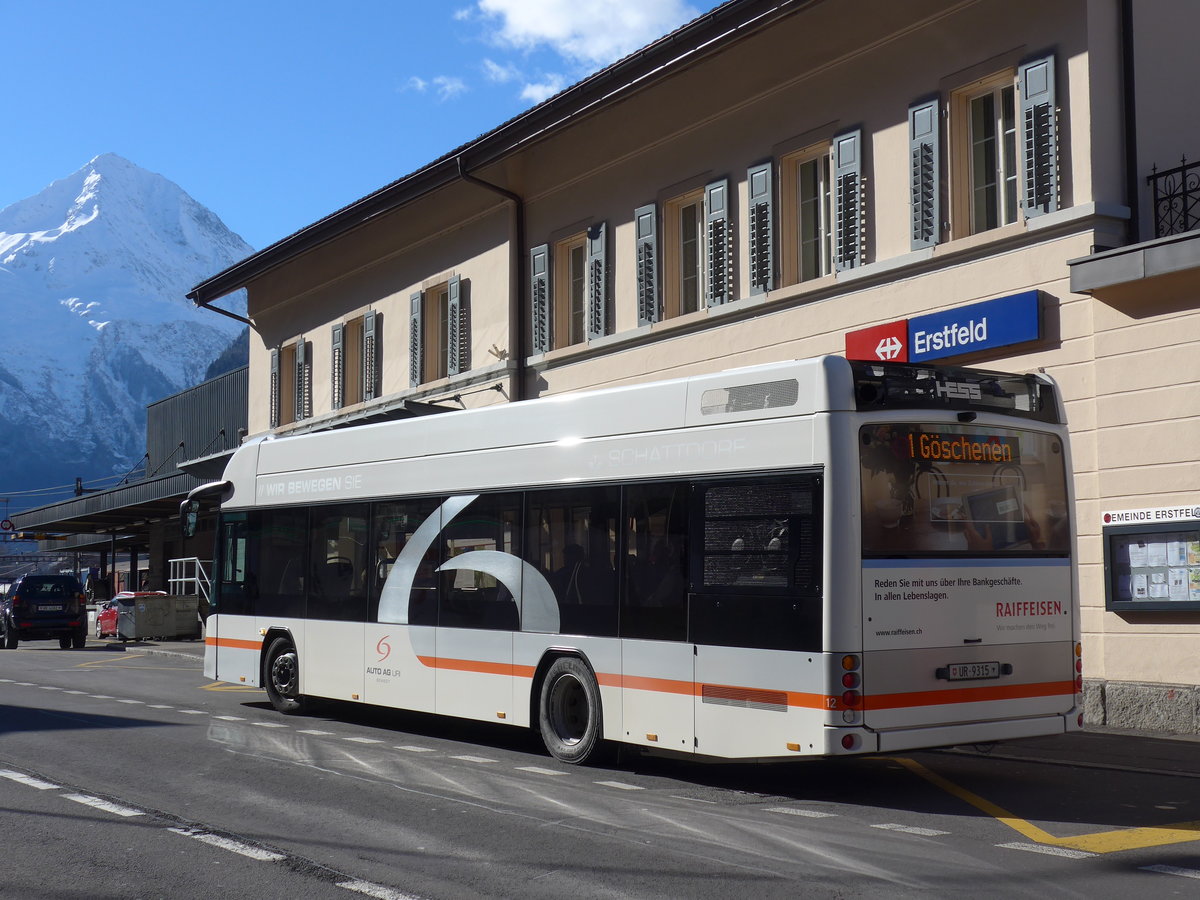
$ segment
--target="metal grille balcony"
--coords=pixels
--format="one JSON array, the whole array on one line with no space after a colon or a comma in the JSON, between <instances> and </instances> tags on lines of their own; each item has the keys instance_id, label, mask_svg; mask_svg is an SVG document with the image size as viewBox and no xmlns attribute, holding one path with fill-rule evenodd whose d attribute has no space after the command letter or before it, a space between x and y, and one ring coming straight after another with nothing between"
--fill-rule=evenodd
<instances>
[{"instance_id":1,"label":"metal grille balcony","mask_svg":"<svg viewBox=\"0 0 1200 900\"><path fill-rule=\"evenodd\" d=\"M1200 163L1188 164L1184 156L1179 167L1158 172L1156 166L1152 168L1152 174L1147 177L1147 183L1153 187L1153 208L1156 238L1188 232L1200 226Z\"/></svg>"}]
</instances>

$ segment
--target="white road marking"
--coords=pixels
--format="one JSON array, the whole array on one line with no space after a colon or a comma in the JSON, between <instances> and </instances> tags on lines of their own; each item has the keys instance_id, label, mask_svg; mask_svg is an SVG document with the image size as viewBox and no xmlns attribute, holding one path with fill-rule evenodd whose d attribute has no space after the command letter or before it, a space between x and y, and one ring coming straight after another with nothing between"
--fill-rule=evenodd
<instances>
[{"instance_id":1,"label":"white road marking","mask_svg":"<svg viewBox=\"0 0 1200 900\"><path fill-rule=\"evenodd\" d=\"M279 861L285 859L284 855L265 850L213 834L178 828L170 828L169 830L182 836L189 837L218 848L227 850L252 859L262 861Z\"/></svg>"},{"instance_id":2,"label":"white road marking","mask_svg":"<svg viewBox=\"0 0 1200 900\"><path fill-rule=\"evenodd\" d=\"M124 817L130 817L142 815L141 811L121 806L93 796L80 794L66 794L62 796L75 802Z\"/></svg>"},{"instance_id":3,"label":"white road marking","mask_svg":"<svg viewBox=\"0 0 1200 900\"><path fill-rule=\"evenodd\" d=\"M350 881L336 884L342 888L382 900L416 900L415 895L407 894L384 886L362 881Z\"/></svg>"},{"instance_id":4,"label":"white road marking","mask_svg":"<svg viewBox=\"0 0 1200 900\"><path fill-rule=\"evenodd\" d=\"M305 730L301 730L297 733L318 736L329 736L335 734L332 732L315 729L307 729Z\"/></svg>"},{"instance_id":5,"label":"white road marking","mask_svg":"<svg viewBox=\"0 0 1200 900\"><path fill-rule=\"evenodd\" d=\"M131 704L144 705L143 701L132 699L120 699L118 702L125 704Z\"/></svg>"},{"instance_id":6,"label":"white road marking","mask_svg":"<svg viewBox=\"0 0 1200 900\"><path fill-rule=\"evenodd\" d=\"M1074 859L1094 858L1097 854L1065 848L1022 842L1012 842L996 845L1001 848L1019 850Z\"/></svg>"},{"instance_id":7,"label":"white road marking","mask_svg":"<svg viewBox=\"0 0 1200 900\"><path fill-rule=\"evenodd\" d=\"M58 789L59 785L51 783L17 772L6 770L0 770L0 776L18 783L40 790Z\"/></svg>"},{"instance_id":8,"label":"white road marking","mask_svg":"<svg viewBox=\"0 0 1200 900\"><path fill-rule=\"evenodd\" d=\"M401 749L409 752L420 753L435 752L433 748L430 748L412 745L396 745L394 749Z\"/></svg>"},{"instance_id":9,"label":"white road marking","mask_svg":"<svg viewBox=\"0 0 1200 900\"><path fill-rule=\"evenodd\" d=\"M1164 874L1175 875L1195 879L1200 879L1200 870L1182 868L1173 866L1163 865L1154 865L1150 866L1142 867L1142 871L1154 872Z\"/></svg>"},{"instance_id":10,"label":"white road marking","mask_svg":"<svg viewBox=\"0 0 1200 900\"><path fill-rule=\"evenodd\" d=\"M71 695L85 695L86 693L85 691L77 690L64 690L64 693Z\"/></svg>"},{"instance_id":11,"label":"white road marking","mask_svg":"<svg viewBox=\"0 0 1200 900\"><path fill-rule=\"evenodd\" d=\"M189 715L205 715L206 713L200 710L186 709L179 709L178 712L182 714Z\"/></svg>"},{"instance_id":12,"label":"white road marking","mask_svg":"<svg viewBox=\"0 0 1200 900\"><path fill-rule=\"evenodd\" d=\"M55 691L61 690L58 686L44 685L40 685L39 689Z\"/></svg>"},{"instance_id":13,"label":"white road marking","mask_svg":"<svg viewBox=\"0 0 1200 900\"><path fill-rule=\"evenodd\" d=\"M93 694L89 695L92 699L105 700L110 699L114 699L113 697L106 695L100 695Z\"/></svg>"},{"instance_id":14,"label":"white road marking","mask_svg":"<svg viewBox=\"0 0 1200 900\"><path fill-rule=\"evenodd\" d=\"M765 811L791 815L812 818L817 818L836 817L837 814L808 809L775 807L777 808L769 808Z\"/></svg>"},{"instance_id":15,"label":"white road marking","mask_svg":"<svg viewBox=\"0 0 1200 900\"><path fill-rule=\"evenodd\" d=\"M271 728L286 728L290 726L283 723L269 722L253 722L252 724L258 727Z\"/></svg>"},{"instance_id":16,"label":"white road marking","mask_svg":"<svg viewBox=\"0 0 1200 900\"><path fill-rule=\"evenodd\" d=\"M932 829L904 825L893 823L886 823L884 824L874 824L870 827L881 829L922 836L937 836L950 834L950 832Z\"/></svg>"},{"instance_id":17,"label":"white road marking","mask_svg":"<svg viewBox=\"0 0 1200 900\"><path fill-rule=\"evenodd\" d=\"M384 742L379 739L374 739L362 737L345 737L344 740L357 743L366 744L380 744Z\"/></svg>"},{"instance_id":18,"label":"white road marking","mask_svg":"<svg viewBox=\"0 0 1200 900\"><path fill-rule=\"evenodd\" d=\"M153 705L150 705L149 708L154 709L160 709L165 710L174 709L174 707L169 705L161 704L157 704Z\"/></svg>"},{"instance_id":19,"label":"white road marking","mask_svg":"<svg viewBox=\"0 0 1200 900\"><path fill-rule=\"evenodd\" d=\"M457 755L450 758L463 761L479 763L493 763L497 760L478 756L468 755Z\"/></svg>"},{"instance_id":20,"label":"white road marking","mask_svg":"<svg viewBox=\"0 0 1200 900\"><path fill-rule=\"evenodd\" d=\"M228 715L223 715L219 716L214 716L215 719L225 721L245 721L245 718L236 716Z\"/></svg>"},{"instance_id":21,"label":"white road marking","mask_svg":"<svg viewBox=\"0 0 1200 900\"><path fill-rule=\"evenodd\" d=\"M521 766L516 768L519 770L537 774L552 776L562 776L567 774L566 772L535 766Z\"/></svg>"},{"instance_id":22,"label":"white road marking","mask_svg":"<svg viewBox=\"0 0 1200 900\"><path fill-rule=\"evenodd\" d=\"M595 784L610 787L617 789L631 791L636 791L644 789L642 787L614 781L596 781Z\"/></svg>"}]
</instances>

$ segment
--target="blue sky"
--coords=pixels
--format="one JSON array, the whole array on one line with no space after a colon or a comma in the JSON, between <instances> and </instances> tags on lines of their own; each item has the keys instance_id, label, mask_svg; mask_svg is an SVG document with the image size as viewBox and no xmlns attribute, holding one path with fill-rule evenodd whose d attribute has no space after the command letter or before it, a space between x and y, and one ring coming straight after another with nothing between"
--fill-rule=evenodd
<instances>
[{"instance_id":1,"label":"blue sky","mask_svg":"<svg viewBox=\"0 0 1200 900\"><path fill-rule=\"evenodd\" d=\"M574 0L348 0L333 4L304 0L210 0L198 4L171 0L0 0L0 19L5 25L6 114L0 147L0 208L32 195L108 151L177 183L259 250L497 126L540 100L716 6L715 0L606 0L588 5Z\"/></svg>"}]
</instances>

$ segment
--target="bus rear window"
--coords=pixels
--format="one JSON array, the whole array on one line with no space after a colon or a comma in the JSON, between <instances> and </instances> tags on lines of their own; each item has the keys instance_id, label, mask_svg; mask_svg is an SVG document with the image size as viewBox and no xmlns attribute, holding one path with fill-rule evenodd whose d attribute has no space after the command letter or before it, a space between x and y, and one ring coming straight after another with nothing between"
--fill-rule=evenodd
<instances>
[{"instance_id":1,"label":"bus rear window","mask_svg":"<svg viewBox=\"0 0 1200 900\"><path fill-rule=\"evenodd\" d=\"M905 424L866 425L860 431L861 519L864 557L968 556L972 557L1066 555L1070 549L1066 475L1061 441L1055 436L1026 430L954 424Z\"/></svg>"}]
</instances>

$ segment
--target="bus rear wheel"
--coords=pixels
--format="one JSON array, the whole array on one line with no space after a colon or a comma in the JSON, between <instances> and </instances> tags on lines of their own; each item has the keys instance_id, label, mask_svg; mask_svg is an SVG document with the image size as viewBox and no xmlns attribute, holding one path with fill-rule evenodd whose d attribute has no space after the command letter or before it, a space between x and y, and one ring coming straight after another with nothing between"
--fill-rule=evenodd
<instances>
[{"instance_id":1,"label":"bus rear wheel","mask_svg":"<svg viewBox=\"0 0 1200 900\"><path fill-rule=\"evenodd\" d=\"M551 666L542 685L539 706L539 726L542 739L549 753L560 761L571 764L582 764L598 761L602 748L602 720L599 690L594 675L583 661L574 657L559 657Z\"/></svg>"},{"instance_id":2,"label":"bus rear wheel","mask_svg":"<svg viewBox=\"0 0 1200 900\"><path fill-rule=\"evenodd\" d=\"M277 637L269 646L264 662L263 682L269 698L275 709L282 713L291 714L300 712L303 707L303 698L299 692L299 675L298 654L291 640L285 637Z\"/></svg>"}]
</instances>

